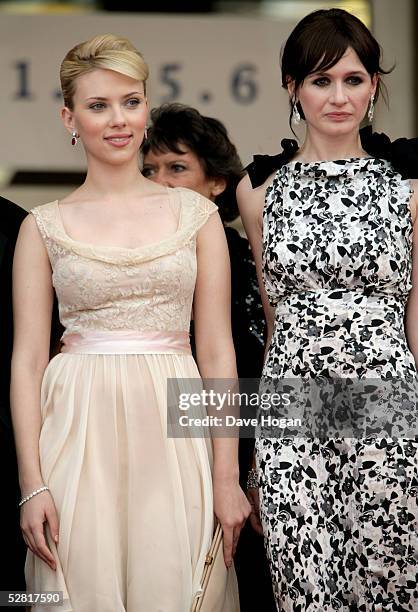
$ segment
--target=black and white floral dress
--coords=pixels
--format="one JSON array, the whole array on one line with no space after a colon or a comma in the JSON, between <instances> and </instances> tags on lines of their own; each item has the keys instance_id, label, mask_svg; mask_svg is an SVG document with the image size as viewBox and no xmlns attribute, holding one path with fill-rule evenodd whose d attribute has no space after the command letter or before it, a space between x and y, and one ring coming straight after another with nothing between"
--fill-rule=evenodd
<instances>
[{"instance_id":1,"label":"black and white floral dress","mask_svg":"<svg viewBox=\"0 0 418 612\"><path fill-rule=\"evenodd\" d=\"M404 311L411 284L412 225L409 204L412 193L410 182L401 178L388 161L371 157L312 163L291 161L280 167L266 193L263 237L264 243L263 268L265 285L271 304L276 307L274 331L264 370L265 377L381 379L416 378L416 366L405 337ZM278 609L291 612L340 610L347 611L418 611L418 476L418 441L413 438L391 438L374 435L364 438L345 437L322 439L309 437L259 438L255 444L260 481L260 510Z\"/></svg>"}]
</instances>

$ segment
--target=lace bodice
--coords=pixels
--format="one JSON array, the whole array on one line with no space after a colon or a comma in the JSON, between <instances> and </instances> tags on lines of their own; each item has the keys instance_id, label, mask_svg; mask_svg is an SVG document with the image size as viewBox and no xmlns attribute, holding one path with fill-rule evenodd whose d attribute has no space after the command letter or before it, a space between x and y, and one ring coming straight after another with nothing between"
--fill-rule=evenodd
<instances>
[{"instance_id":1,"label":"lace bodice","mask_svg":"<svg viewBox=\"0 0 418 612\"><path fill-rule=\"evenodd\" d=\"M60 319L65 329L64 335L95 330L132 330L189 331L191 311L196 278L196 236L198 231L217 208L211 201L188 189L178 188L170 190L171 197L176 198L179 205L179 223L175 233L164 240L137 248L105 247L92 246L72 239L64 229L57 201L36 207L32 211L45 244L52 267L52 281L58 298Z\"/></svg>"}]
</instances>

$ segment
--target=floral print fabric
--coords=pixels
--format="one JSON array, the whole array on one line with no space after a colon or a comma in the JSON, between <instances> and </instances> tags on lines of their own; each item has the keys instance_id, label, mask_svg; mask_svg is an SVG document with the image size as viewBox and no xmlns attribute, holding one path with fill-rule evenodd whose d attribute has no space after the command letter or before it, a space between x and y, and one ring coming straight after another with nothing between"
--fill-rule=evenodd
<instances>
[{"instance_id":1,"label":"floral print fabric","mask_svg":"<svg viewBox=\"0 0 418 612\"><path fill-rule=\"evenodd\" d=\"M409 182L401 178L386 161L373 158L352 159L313 163L291 162L281 167L265 192L263 274L268 297L276 309L274 331L263 374L268 378L292 378L415 379L417 370L404 333L404 313L411 282L412 227L409 205L411 190ZM418 443L416 439L395 439L374 435L364 438L258 438L256 448L260 479L260 509L278 609L295 612L311 611L410 611L418 609Z\"/></svg>"}]
</instances>

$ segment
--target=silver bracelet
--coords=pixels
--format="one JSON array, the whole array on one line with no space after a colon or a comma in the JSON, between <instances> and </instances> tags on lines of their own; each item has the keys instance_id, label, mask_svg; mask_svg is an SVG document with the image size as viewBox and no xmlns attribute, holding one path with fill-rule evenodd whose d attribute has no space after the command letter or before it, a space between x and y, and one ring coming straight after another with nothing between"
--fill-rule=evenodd
<instances>
[{"instance_id":1,"label":"silver bracelet","mask_svg":"<svg viewBox=\"0 0 418 612\"><path fill-rule=\"evenodd\" d=\"M34 491L28 495L22 498L18 505L19 508L33 497L44 491L49 490L49 487L45 485Z\"/></svg>"},{"instance_id":2,"label":"silver bracelet","mask_svg":"<svg viewBox=\"0 0 418 612\"><path fill-rule=\"evenodd\" d=\"M250 469L248 473L247 482L247 490L250 489L258 489L259 487L259 482L258 477L257 470L254 469Z\"/></svg>"}]
</instances>

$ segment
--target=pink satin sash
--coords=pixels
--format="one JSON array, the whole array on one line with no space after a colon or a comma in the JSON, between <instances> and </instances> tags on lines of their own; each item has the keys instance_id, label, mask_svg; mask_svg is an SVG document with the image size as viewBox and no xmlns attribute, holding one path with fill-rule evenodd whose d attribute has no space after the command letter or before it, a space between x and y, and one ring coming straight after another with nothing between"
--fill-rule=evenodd
<instances>
[{"instance_id":1,"label":"pink satin sash","mask_svg":"<svg viewBox=\"0 0 418 612\"><path fill-rule=\"evenodd\" d=\"M142 332L136 331L116 330L118 331L93 331L69 334L63 337L61 352L79 354L191 354L188 331L146 331Z\"/></svg>"}]
</instances>

